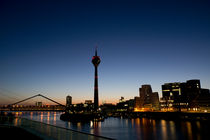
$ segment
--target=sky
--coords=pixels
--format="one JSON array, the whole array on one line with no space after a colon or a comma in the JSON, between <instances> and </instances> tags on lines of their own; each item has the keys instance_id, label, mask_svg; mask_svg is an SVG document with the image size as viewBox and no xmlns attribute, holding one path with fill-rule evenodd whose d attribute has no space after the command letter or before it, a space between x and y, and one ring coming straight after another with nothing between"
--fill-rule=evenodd
<instances>
[{"instance_id":1,"label":"sky","mask_svg":"<svg viewBox=\"0 0 210 140\"><path fill-rule=\"evenodd\" d=\"M161 0L157 1L147 0L77 0L73 1L57 0L20 0L16 1L6 0L0 0L0 104L8 104L38 94L42 94L64 104L67 95L72 95L73 104L83 102L86 100L93 100L94 92L94 68L91 60L97 45L98 47L98 54L101 58L101 62L98 68L99 82L99 103L117 103L122 95L126 99L131 99L139 95L139 88L145 84L150 84L154 92L159 92L159 96L162 97L161 88L161 84L172 82L184 82L191 79L200 79L202 88L210 88L210 2L201 0L197 1L189 1ZM33 102L38 101L43 99L34 99Z\"/></svg>"}]
</instances>

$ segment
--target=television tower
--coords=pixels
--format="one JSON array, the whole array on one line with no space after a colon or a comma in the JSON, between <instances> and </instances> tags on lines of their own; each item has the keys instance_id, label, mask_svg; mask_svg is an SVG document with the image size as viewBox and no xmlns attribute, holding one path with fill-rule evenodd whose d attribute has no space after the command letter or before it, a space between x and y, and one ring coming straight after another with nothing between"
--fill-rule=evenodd
<instances>
[{"instance_id":1,"label":"television tower","mask_svg":"<svg viewBox=\"0 0 210 140\"><path fill-rule=\"evenodd\" d=\"M98 65L100 64L100 60L101 61L99 56L97 56L97 47L95 51L95 56L92 57L92 62L95 68L95 72L94 85L94 111L97 111L99 103L98 102Z\"/></svg>"}]
</instances>

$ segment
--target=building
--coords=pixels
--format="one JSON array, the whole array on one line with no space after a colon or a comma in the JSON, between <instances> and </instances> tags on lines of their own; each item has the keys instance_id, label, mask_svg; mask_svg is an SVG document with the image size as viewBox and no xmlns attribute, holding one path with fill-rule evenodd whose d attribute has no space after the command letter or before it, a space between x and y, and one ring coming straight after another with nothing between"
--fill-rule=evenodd
<instances>
[{"instance_id":1,"label":"building","mask_svg":"<svg viewBox=\"0 0 210 140\"><path fill-rule=\"evenodd\" d=\"M134 107L136 110L136 111L142 107L141 104L140 97L136 97L138 96L134 97Z\"/></svg>"},{"instance_id":2,"label":"building","mask_svg":"<svg viewBox=\"0 0 210 140\"><path fill-rule=\"evenodd\" d=\"M128 99L128 109L129 111L133 111L134 109L134 99L130 99L129 101Z\"/></svg>"},{"instance_id":3,"label":"building","mask_svg":"<svg viewBox=\"0 0 210 140\"><path fill-rule=\"evenodd\" d=\"M119 99L119 102L125 102L124 97L120 96L122 97Z\"/></svg>"},{"instance_id":4,"label":"building","mask_svg":"<svg viewBox=\"0 0 210 140\"><path fill-rule=\"evenodd\" d=\"M92 100L85 100L85 104L92 104Z\"/></svg>"},{"instance_id":5,"label":"building","mask_svg":"<svg viewBox=\"0 0 210 140\"><path fill-rule=\"evenodd\" d=\"M163 85L162 86L162 92L163 98L161 98L161 106L164 110L164 108L167 110L174 110L175 108L178 109L181 107L183 108L187 108L188 104L188 101L186 89L186 83L182 83L177 82L173 83L167 83Z\"/></svg>"},{"instance_id":6,"label":"building","mask_svg":"<svg viewBox=\"0 0 210 140\"><path fill-rule=\"evenodd\" d=\"M116 104L116 111L121 112L132 112L134 109L134 103L135 105L134 100L134 99L125 100L124 97L122 97L118 100L120 101Z\"/></svg>"},{"instance_id":7,"label":"building","mask_svg":"<svg viewBox=\"0 0 210 140\"><path fill-rule=\"evenodd\" d=\"M178 82L170 83L166 83L163 85L162 86L162 93L163 97L161 99L161 104L162 110L177 110L181 111L193 109L194 110L198 110L198 108L201 104L202 101L204 103L203 106L208 106L208 102L207 100L209 95L209 90L207 89L202 89L201 87L200 80L194 79L196 80L189 80L185 82L182 83ZM210 101L209 104L210 106ZM205 95L205 99L204 97ZM206 102L205 100L206 98Z\"/></svg>"},{"instance_id":8,"label":"building","mask_svg":"<svg viewBox=\"0 0 210 140\"><path fill-rule=\"evenodd\" d=\"M157 92L152 92L152 90L151 85L142 85L141 89L140 87L139 89L139 93L140 97L136 97L134 98L135 110L141 110L145 111L154 110L158 110L160 109L159 104L159 97Z\"/></svg>"},{"instance_id":9,"label":"building","mask_svg":"<svg viewBox=\"0 0 210 140\"><path fill-rule=\"evenodd\" d=\"M158 92L154 92L150 95L151 97L151 99L153 110L160 110L160 105Z\"/></svg>"},{"instance_id":10,"label":"building","mask_svg":"<svg viewBox=\"0 0 210 140\"><path fill-rule=\"evenodd\" d=\"M72 97L68 95L66 98L66 107L69 108L70 108L70 107L72 104Z\"/></svg>"},{"instance_id":11,"label":"building","mask_svg":"<svg viewBox=\"0 0 210 140\"><path fill-rule=\"evenodd\" d=\"M112 113L116 111L116 105L114 105L110 103L106 103L100 106L100 107L103 113L104 113L109 116L112 116Z\"/></svg>"},{"instance_id":12,"label":"building","mask_svg":"<svg viewBox=\"0 0 210 140\"><path fill-rule=\"evenodd\" d=\"M94 83L94 110L97 111L98 109L99 104L98 101L98 65L100 64L100 60L101 61L99 56L97 56L97 48L95 51L95 56L92 57L92 62L95 68L95 72Z\"/></svg>"}]
</instances>

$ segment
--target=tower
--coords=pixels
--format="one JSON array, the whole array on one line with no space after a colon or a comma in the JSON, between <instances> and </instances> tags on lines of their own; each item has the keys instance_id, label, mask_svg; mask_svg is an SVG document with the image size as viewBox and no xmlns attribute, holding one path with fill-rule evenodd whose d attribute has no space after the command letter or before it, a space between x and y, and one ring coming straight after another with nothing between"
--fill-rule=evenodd
<instances>
[{"instance_id":1,"label":"tower","mask_svg":"<svg viewBox=\"0 0 210 140\"><path fill-rule=\"evenodd\" d=\"M66 107L69 108L72 104L72 97L68 95L66 98Z\"/></svg>"},{"instance_id":2,"label":"tower","mask_svg":"<svg viewBox=\"0 0 210 140\"><path fill-rule=\"evenodd\" d=\"M97 111L98 107L98 66L100 63L100 58L101 57L97 56L97 48L95 51L95 56L92 57L92 62L95 68L95 72L94 83L94 110Z\"/></svg>"}]
</instances>

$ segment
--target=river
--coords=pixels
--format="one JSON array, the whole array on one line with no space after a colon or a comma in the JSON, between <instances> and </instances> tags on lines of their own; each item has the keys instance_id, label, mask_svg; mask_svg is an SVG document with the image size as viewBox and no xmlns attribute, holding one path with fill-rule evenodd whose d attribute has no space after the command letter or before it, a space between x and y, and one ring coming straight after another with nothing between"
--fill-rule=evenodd
<instances>
[{"instance_id":1,"label":"river","mask_svg":"<svg viewBox=\"0 0 210 140\"><path fill-rule=\"evenodd\" d=\"M158 120L143 118L129 119L117 118L111 117L106 119L102 122L92 123L94 122L84 123L73 123L60 120L61 112L51 112L45 111L41 112L37 112L15 112L16 116L19 116L33 120L42 122L62 127L76 130L93 134L107 137L122 140L132 140L136 139L141 140L199 140L208 139L210 126L210 123L205 121L180 121Z\"/></svg>"}]
</instances>

